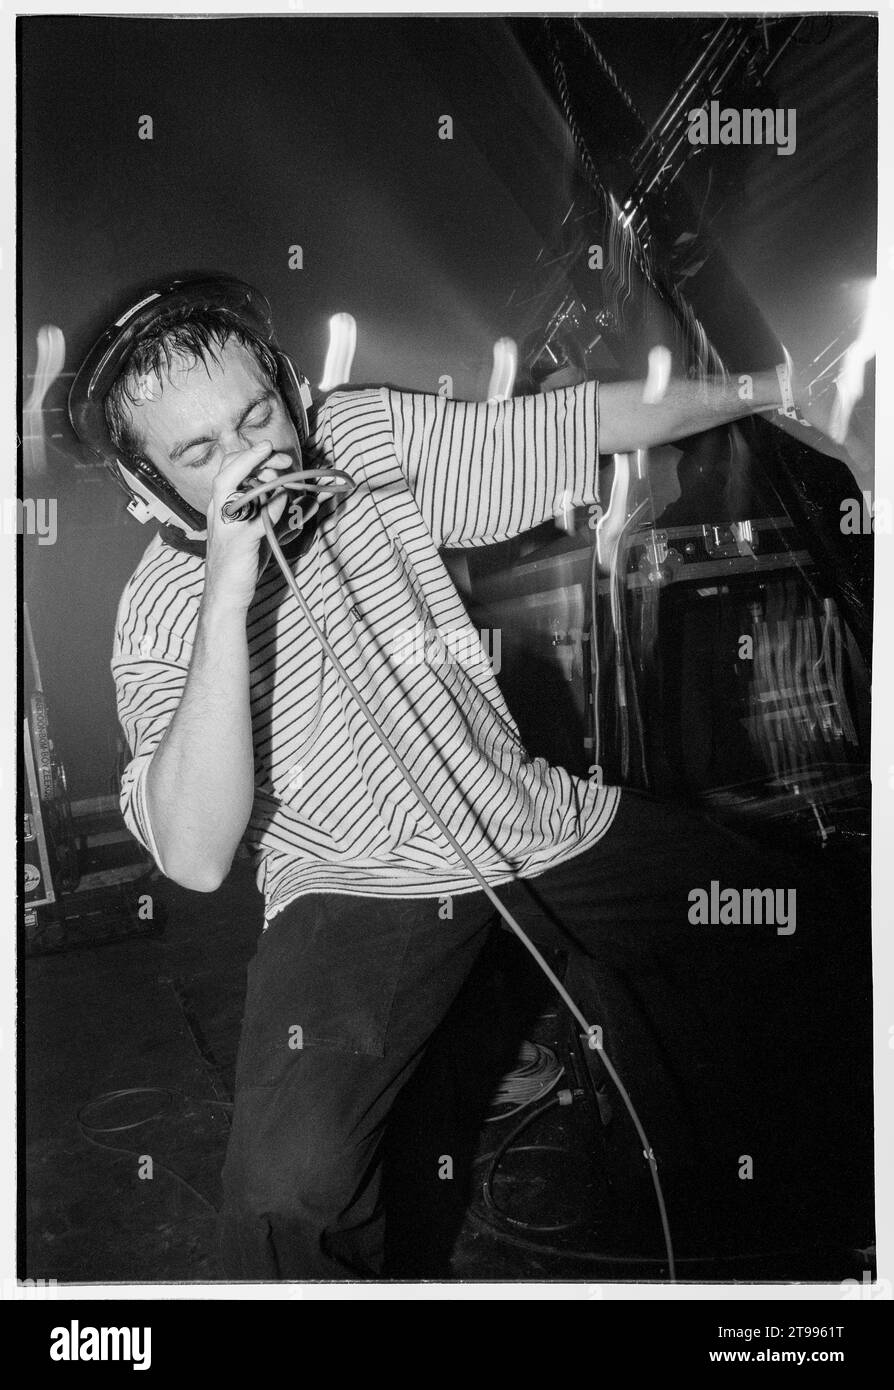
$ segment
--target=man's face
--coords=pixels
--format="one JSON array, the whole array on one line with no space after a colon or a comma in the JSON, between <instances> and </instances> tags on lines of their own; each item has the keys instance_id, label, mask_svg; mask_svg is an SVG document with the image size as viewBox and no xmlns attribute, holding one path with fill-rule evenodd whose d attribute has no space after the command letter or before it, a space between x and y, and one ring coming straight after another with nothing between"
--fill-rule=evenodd
<instances>
[{"instance_id":1,"label":"man's face","mask_svg":"<svg viewBox=\"0 0 894 1390\"><path fill-rule=\"evenodd\" d=\"M220 351L206 362L174 358L170 373L160 382L153 376L139 383L139 403L132 408L132 421L145 455L188 503L204 514L210 501L212 483L226 457L268 440L277 452L290 453L297 463L300 456L296 428L278 392L271 384L251 351L231 337Z\"/></svg>"}]
</instances>

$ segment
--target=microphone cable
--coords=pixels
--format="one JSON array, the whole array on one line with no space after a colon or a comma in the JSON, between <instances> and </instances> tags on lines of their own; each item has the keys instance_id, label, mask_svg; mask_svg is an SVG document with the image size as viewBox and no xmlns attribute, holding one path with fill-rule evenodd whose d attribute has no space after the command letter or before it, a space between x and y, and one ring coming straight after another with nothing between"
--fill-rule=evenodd
<instances>
[{"instance_id":1,"label":"microphone cable","mask_svg":"<svg viewBox=\"0 0 894 1390\"><path fill-rule=\"evenodd\" d=\"M655 1156L637 1112L622 1080L605 1050L600 1024L590 1024L537 947L474 864L430 801L388 737L316 621L282 551L265 504L279 490L348 496L356 489L356 481L338 469L302 469L236 492L221 507L222 519L229 522L255 514L257 505L262 508L262 519L268 545L310 628L383 747L428 815L505 922L533 957L582 1029L590 1048L599 1052L603 1064L617 1090L634 1126L650 1170L664 1238L670 1282L676 1282L675 1259L664 1197ZM311 510L293 529L300 529L320 507L317 499Z\"/></svg>"}]
</instances>

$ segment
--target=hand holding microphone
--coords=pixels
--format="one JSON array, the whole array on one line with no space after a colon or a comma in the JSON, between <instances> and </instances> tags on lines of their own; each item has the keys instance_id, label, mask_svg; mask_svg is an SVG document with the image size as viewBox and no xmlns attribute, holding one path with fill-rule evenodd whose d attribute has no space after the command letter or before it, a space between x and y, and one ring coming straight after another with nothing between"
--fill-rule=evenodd
<instances>
[{"instance_id":1,"label":"hand holding microphone","mask_svg":"<svg viewBox=\"0 0 894 1390\"><path fill-rule=\"evenodd\" d=\"M268 469L262 471L257 482L252 483L250 479L226 500L221 509L221 519L224 524L248 520L258 515L267 500L281 490L304 494L317 494L324 499L341 494L348 495L355 490L355 484L349 475L338 469L301 469L279 476ZM298 529L320 508L318 499L291 529ZM294 499L289 510L297 508Z\"/></svg>"},{"instance_id":2,"label":"hand holding microphone","mask_svg":"<svg viewBox=\"0 0 894 1390\"><path fill-rule=\"evenodd\" d=\"M250 605L258 579L259 546L265 534L264 513L275 528L289 508L289 532L300 531L325 498L352 493L356 485L349 474L337 469L304 469L299 451L297 468L294 452L276 452L270 441L264 441L225 458L212 486L212 496L208 511L207 584L215 595L223 593L229 603ZM310 507L300 507L300 496L314 499Z\"/></svg>"},{"instance_id":3,"label":"hand holding microphone","mask_svg":"<svg viewBox=\"0 0 894 1390\"><path fill-rule=\"evenodd\" d=\"M263 504L259 503L252 516L235 525L224 519L223 507L242 495L240 491L258 483L270 485L296 467L292 452L276 451L271 441L267 440L225 456L212 484L210 501L207 509L206 600L220 600L228 607L248 607L254 595L259 573L259 553L264 534L262 515ZM271 493L266 509L274 526L281 520L290 499L284 491L276 495Z\"/></svg>"}]
</instances>

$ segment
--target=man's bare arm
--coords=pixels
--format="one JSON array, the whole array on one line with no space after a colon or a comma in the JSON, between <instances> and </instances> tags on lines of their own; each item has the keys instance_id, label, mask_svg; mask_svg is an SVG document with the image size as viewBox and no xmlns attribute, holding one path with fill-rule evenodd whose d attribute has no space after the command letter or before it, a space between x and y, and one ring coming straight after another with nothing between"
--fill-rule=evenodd
<instances>
[{"instance_id":1,"label":"man's bare arm","mask_svg":"<svg viewBox=\"0 0 894 1390\"><path fill-rule=\"evenodd\" d=\"M249 819L254 797L254 760L250 704L249 659L246 620L257 582L260 545L264 535L262 517L226 526L220 520L220 506L251 472L264 480L295 465L287 454L274 454L270 443L263 443L226 458L214 482L208 517L205 586L187 681L178 706L148 767L146 789L149 819L165 874L183 886L198 891L214 891L226 876ZM268 513L275 524L287 502L285 493L271 501Z\"/></svg>"},{"instance_id":2,"label":"man's bare arm","mask_svg":"<svg viewBox=\"0 0 894 1390\"><path fill-rule=\"evenodd\" d=\"M181 700L147 770L146 794L149 817L165 874L183 886L199 891L214 891L225 878L249 819L254 796L253 753L249 698L249 670L245 611L206 596L201 606L191 664Z\"/></svg>"},{"instance_id":3,"label":"man's bare arm","mask_svg":"<svg viewBox=\"0 0 894 1390\"><path fill-rule=\"evenodd\" d=\"M645 382L602 383L599 389L600 453L621 453L671 442L748 415L777 407L783 403L780 384L775 370L752 373L750 377L751 398L742 399L737 376L728 380L718 377L700 381L683 378L670 381L663 396L657 403L649 404L644 401Z\"/></svg>"}]
</instances>

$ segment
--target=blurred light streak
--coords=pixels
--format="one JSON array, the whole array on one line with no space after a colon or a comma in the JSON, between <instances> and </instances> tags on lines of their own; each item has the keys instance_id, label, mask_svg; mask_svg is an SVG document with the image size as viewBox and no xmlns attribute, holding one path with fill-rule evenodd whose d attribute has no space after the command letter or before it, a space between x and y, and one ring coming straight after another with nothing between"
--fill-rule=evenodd
<instances>
[{"instance_id":1,"label":"blurred light streak","mask_svg":"<svg viewBox=\"0 0 894 1390\"><path fill-rule=\"evenodd\" d=\"M832 410L830 422L830 435L834 442L843 444L847 435L851 414L862 397L865 387L865 368L876 352L877 316L878 307L877 280L873 279L870 283L865 311L859 335L844 354L843 366L836 380L836 397Z\"/></svg>"},{"instance_id":2,"label":"blurred light streak","mask_svg":"<svg viewBox=\"0 0 894 1390\"><path fill-rule=\"evenodd\" d=\"M357 332L356 321L351 314L342 312L332 316L329 321L329 344L322 378L319 384L319 390L328 391L340 385L348 385L357 343Z\"/></svg>"},{"instance_id":3,"label":"blurred light streak","mask_svg":"<svg viewBox=\"0 0 894 1390\"><path fill-rule=\"evenodd\" d=\"M662 345L658 345L650 350L648 358L648 372L643 393L643 403L649 405L658 404L665 396L670 379L672 360L670 351Z\"/></svg>"},{"instance_id":4,"label":"blurred light streak","mask_svg":"<svg viewBox=\"0 0 894 1390\"><path fill-rule=\"evenodd\" d=\"M493 366L486 399L490 402L506 400L511 397L516 379L518 352L516 343L511 337L504 337L495 341L493 349Z\"/></svg>"}]
</instances>

